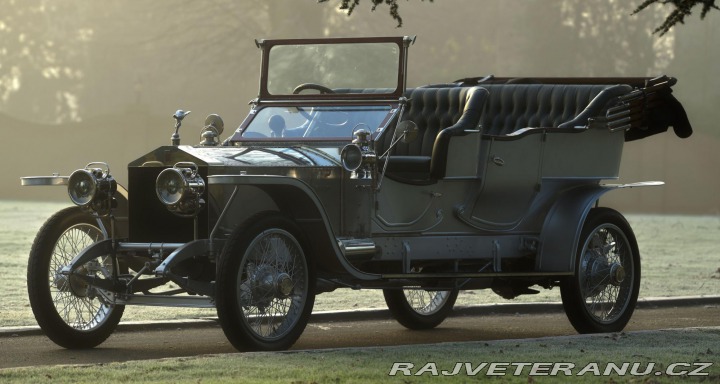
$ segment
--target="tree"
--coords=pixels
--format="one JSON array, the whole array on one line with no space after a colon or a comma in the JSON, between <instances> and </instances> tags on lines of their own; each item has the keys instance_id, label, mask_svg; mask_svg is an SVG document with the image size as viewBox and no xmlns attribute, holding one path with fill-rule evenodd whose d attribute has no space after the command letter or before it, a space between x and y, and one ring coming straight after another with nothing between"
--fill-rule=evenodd
<instances>
[{"instance_id":1,"label":"tree","mask_svg":"<svg viewBox=\"0 0 720 384\"><path fill-rule=\"evenodd\" d=\"M129 103L134 112L154 110L177 110L177 104L196 105L192 108L199 112L198 99L208 109L223 104L224 109L240 112L235 97L243 104L257 94L257 82L246 80L259 72L259 52L253 42L254 38L311 37L322 36L328 10L320 9L311 3L304 7L295 7L279 1L249 0L241 2L230 0L211 0L199 2L188 0L108 0L102 1L0 0L0 113L35 122L57 124L82 121L94 116L118 113Z\"/></svg>"},{"instance_id":2,"label":"tree","mask_svg":"<svg viewBox=\"0 0 720 384\"><path fill-rule=\"evenodd\" d=\"M654 33L658 33L662 36L678 23L684 24L685 17L691 15L695 6L701 6L701 19L704 19L708 12L713 9L720 10L715 4L716 0L645 0L631 13L635 15L654 4L666 5L670 4L676 8L670 13L662 24L654 30ZM374 11L379 5L384 4L389 6L389 13L392 18L398 22L397 27L402 27L403 23L402 17L400 16L398 0L369 0L372 4L371 10ZM345 11L348 17L352 14L357 6L360 4L360 0L339 0L340 2L338 9ZM324 3L331 0L316 0L320 3ZM428 0L430 3L434 0Z\"/></svg>"},{"instance_id":3,"label":"tree","mask_svg":"<svg viewBox=\"0 0 720 384\"><path fill-rule=\"evenodd\" d=\"M78 110L78 96L82 90L79 83L86 73L85 59L89 42L93 39L93 30L88 27L85 16L88 6L81 2L50 2L42 0L29 0L21 2L12 0L0 0L0 8L4 10L0 15L0 112L20 105L27 115L31 115L37 120L48 122L71 121L79 119Z\"/></svg>"},{"instance_id":4,"label":"tree","mask_svg":"<svg viewBox=\"0 0 720 384\"><path fill-rule=\"evenodd\" d=\"M672 59L674 46L671 32L667 37L652 37L651 32L655 25L664 18L664 13L657 9L649 10L640 15L632 16L633 5L623 1L604 1L562 0L559 12L565 31L565 36L557 36L564 42L563 53L549 56L573 58L568 62L587 76L654 76L663 71ZM571 72L568 67L564 72ZM573 49L566 49L570 45Z\"/></svg>"},{"instance_id":5,"label":"tree","mask_svg":"<svg viewBox=\"0 0 720 384\"><path fill-rule=\"evenodd\" d=\"M374 11L379 5L384 4L389 5L389 13L392 18L398 22L397 27L402 27L403 22L402 18L399 13L399 7L398 0L369 0L372 4L371 10ZM340 0L340 4L337 8L341 10L346 11L347 16L351 15L360 2L360 0ZM328 2L330 0L318 0L318 3ZM433 2L433 0L428 0L429 2Z\"/></svg>"},{"instance_id":6,"label":"tree","mask_svg":"<svg viewBox=\"0 0 720 384\"><path fill-rule=\"evenodd\" d=\"M659 32L660 36L665 34L674 26L678 23L684 24L685 17L691 15L696 6L701 6L701 19L704 19L708 12L713 9L720 10L715 4L715 0L646 0L634 10L633 14L636 14L647 8L652 4L671 5L676 9L673 9L662 24L654 30L654 34Z\"/></svg>"}]
</instances>

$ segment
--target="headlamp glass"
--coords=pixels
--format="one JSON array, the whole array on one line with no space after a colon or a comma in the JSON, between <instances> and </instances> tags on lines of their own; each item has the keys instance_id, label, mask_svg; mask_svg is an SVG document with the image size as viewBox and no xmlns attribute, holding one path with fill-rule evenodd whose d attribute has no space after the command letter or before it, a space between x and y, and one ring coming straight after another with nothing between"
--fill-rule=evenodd
<instances>
[{"instance_id":1,"label":"headlamp glass","mask_svg":"<svg viewBox=\"0 0 720 384\"><path fill-rule=\"evenodd\" d=\"M174 167L163 170L158 176L156 180L156 193L160 201L172 212L180 216L189 217L197 215L204 206L205 202L202 197L205 187L204 179L199 175L197 165L189 162L179 162Z\"/></svg>"}]
</instances>

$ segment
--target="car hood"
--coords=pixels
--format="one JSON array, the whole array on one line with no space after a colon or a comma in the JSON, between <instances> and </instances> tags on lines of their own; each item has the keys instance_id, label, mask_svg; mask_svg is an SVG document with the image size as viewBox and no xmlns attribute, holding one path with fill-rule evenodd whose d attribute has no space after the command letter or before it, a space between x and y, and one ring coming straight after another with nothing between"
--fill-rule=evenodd
<instances>
[{"instance_id":1,"label":"car hood","mask_svg":"<svg viewBox=\"0 0 720 384\"><path fill-rule=\"evenodd\" d=\"M245 147L219 147L215 148L195 147L186 147L181 149L211 166L244 167L339 167L340 150L336 147L323 148L304 146L284 146L278 147L256 146L249 146Z\"/></svg>"},{"instance_id":2,"label":"car hood","mask_svg":"<svg viewBox=\"0 0 720 384\"><path fill-rule=\"evenodd\" d=\"M303 145L289 145L285 146L241 146L219 147L167 146L161 147L130 163L129 167L168 167L180 162L192 162L201 167L220 168L239 168L243 169L256 168L275 168L340 167L340 148L336 146L328 146L324 147Z\"/></svg>"}]
</instances>

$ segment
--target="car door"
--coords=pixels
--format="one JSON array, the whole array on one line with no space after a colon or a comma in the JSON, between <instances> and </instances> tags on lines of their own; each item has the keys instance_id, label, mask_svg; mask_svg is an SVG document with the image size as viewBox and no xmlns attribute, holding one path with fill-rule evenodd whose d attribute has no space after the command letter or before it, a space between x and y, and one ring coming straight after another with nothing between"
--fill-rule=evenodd
<instances>
[{"instance_id":1,"label":"car door","mask_svg":"<svg viewBox=\"0 0 720 384\"><path fill-rule=\"evenodd\" d=\"M518 138L496 137L487 137L483 141L480 158L481 180L479 188L468 192L467 199L458 209L458 216L468 224L476 228L492 230L504 230L514 228L523 219L539 191L542 165L542 153L544 145L544 133L537 134L533 133Z\"/></svg>"}]
</instances>

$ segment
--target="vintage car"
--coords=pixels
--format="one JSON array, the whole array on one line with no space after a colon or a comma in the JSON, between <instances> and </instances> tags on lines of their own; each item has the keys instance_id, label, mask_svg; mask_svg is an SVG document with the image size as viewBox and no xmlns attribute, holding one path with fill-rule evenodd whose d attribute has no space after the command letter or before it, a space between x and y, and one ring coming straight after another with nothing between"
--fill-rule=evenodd
<instances>
[{"instance_id":1,"label":"vintage car","mask_svg":"<svg viewBox=\"0 0 720 384\"><path fill-rule=\"evenodd\" d=\"M415 38L406 37L257 40L262 55L259 94L239 128L222 140L223 122L217 115L208 115L198 144L181 146L179 129L187 112L177 110L170 145L160 147L129 163L127 188L116 183L106 163L93 162L67 176L22 177L22 185L65 185L75 206L58 212L41 227L29 254L28 293L37 322L50 339L64 348L91 348L103 342L117 327L126 305L215 308L224 333L237 350L281 350L291 347L306 327L316 295L339 288L382 289L389 311L405 328L426 329L439 325L450 313L460 289L489 289L506 299L539 292L531 287L559 287L567 316L578 333L620 331L631 318L639 293L640 257L634 233L620 212L599 206L600 196L615 189L659 185L663 183L604 184L603 180L617 179L624 142L672 129L682 138L693 132L681 104L671 95L674 78L471 78L408 89L406 83L408 51Z\"/></svg>"}]
</instances>

